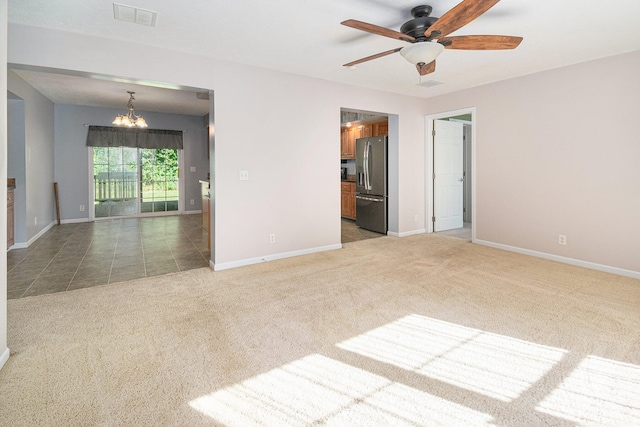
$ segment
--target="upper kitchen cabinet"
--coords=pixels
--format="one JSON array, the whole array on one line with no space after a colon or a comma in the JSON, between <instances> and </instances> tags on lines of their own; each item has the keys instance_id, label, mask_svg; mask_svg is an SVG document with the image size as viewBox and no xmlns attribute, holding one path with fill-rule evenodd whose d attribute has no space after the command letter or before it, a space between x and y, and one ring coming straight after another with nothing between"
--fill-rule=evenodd
<instances>
[{"instance_id":1,"label":"upper kitchen cabinet","mask_svg":"<svg viewBox=\"0 0 640 427\"><path fill-rule=\"evenodd\" d=\"M355 159L355 140L361 137L361 128L358 126L353 126L351 127L343 127L341 130L341 158L346 159Z\"/></svg>"},{"instance_id":2,"label":"upper kitchen cabinet","mask_svg":"<svg viewBox=\"0 0 640 427\"><path fill-rule=\"evenodd\" d=\"M388 135L388 121L384 121L382 122L378 122L373 124L374 129L373 130L373 136L379 136Z\"/></svg>"},{"instance_id":3,"label":"upper kitchen cabinet","mask_svg":"<svg viewBox=\"0 0 640 427\"><path fill-rule=\"evenodd\" d=\"M341 159L355 159L355 148L356 144L355 141L360 138L376 136L387 135L388 131L388 121L385 120L371 123L359 124L341 128Z\"/></svg>"}]
</instances>

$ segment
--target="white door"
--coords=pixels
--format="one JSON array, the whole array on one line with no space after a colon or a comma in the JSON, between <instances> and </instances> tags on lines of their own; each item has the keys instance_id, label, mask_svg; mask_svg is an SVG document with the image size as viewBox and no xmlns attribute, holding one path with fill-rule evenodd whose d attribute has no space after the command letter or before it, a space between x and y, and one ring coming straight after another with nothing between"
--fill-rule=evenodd
<instances>
[{"instance_id":1,"label":"white door","mask_svg":"<svg viewBox=\"0 0 640 427\"><path fill-rule=\"evenodd\" d=\"M434 215L435 219L434 228L436 232L463 227L463 185L464 181L463 174L463 123L443 120L434 120Z\"/></svg>"}]
</instances>

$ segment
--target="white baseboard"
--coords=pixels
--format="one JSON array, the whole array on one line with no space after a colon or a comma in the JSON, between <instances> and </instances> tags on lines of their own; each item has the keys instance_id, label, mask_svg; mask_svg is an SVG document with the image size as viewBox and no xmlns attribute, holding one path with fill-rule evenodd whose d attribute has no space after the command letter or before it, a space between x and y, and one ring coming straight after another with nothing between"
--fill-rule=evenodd
<instances>
[{"instance_id":1,"label":"white baseboard","mask_svg":"<svg viewBox=\"0 0 640 427\"><path fill-rule=\"evenodd\" d=\"M481 245L518 253L531 256L581 267L633 278L640 279L640 272L599 264L581 260L550 254L512 246L476 239L474 243Z\"/></svg>"},{"instance_id":2,"label":"white baseboard","mask_svg":"<svg viewBox=\"0 0 640 427\"><path fill-rule=\"evenodd\" d=\"M65 224L80 223L89 222L89 219L87 218L78 218L76 219L71 219L61 220L61 224Z\"/></svg>"},{"instance_id":3,"label":"white baseboard","mask_svg":"<svg viewBox=\"0 0 640 427\"><path fill-rule=\"evenodd\" d=\"M33 237L26 242L15 243L15 244L11 246L8 250L19 249L23 249L27 248L39 238L48 231L54 226L56 225L56 221L52 222L46 227Z\"/></svg>"},{"instance_id":4,"label":"white baseboard","mask_svg":"<svg viewBox=\"0 0 640 427\"><path fill-rule=\"evenodd\" d=\"M90 218L78 218L74 219L63 219L61 220L61 224L70 224L77 223L92 222L96 219L92 220L88 219ZM184 211L179 214L183 215L189 215L202 214L202 210L191 210L189 211ZM112 217L114 218L100 218L100 220L105 219L119 219L116 217ZM174 213L170 213L167 215L175 215Z\"/></svg>"},{"instance_id":5,"label":"white baseboard","mask_svg":"<svg viewBox=\"0 0 640 427\"><path fill-rule=\"evenodd\" d=\"M21 249L26 248L28 247L44 234L52 228L56 223L57 222L52 222L37 234L26 242L17 243L13 245L12 245L10 249Z\"/></svg>"},{"instance_id":6,"label":"white baseboard","mask_svg":"<svg viewBox=\"0 0 640 427\"><path fill-rule=\"evenodd\" d=\"M426 229L416 229L418 230L413 230L405 232L397 233L399 232L393 232L387 231L387 235L395 237L405 237L413 235L422 234L426 233Z\"/></svg>"},{"instance_id":7,"label":"white baseboard","mask_svg":"<svg viewBox=\"0 0 640 427\"><path fill-rule=\"evenodd\" d=\"M211 267L216 271L245 266L287 258L332 250L341 249L342 247L341 243L340 244L332 245L301 250L269 255L236 261L216 264L210 261Z\"/></svg>"},{"instance_id":8,"label":"white baseboard","mask_svg":"<svg viewBox=\"0 0 640 427\"><path fill-rule=\"evenodd\" d=\"M0 369L2 369L2 368L8 360L10 355L10 351L9 348L6 348L0 357Z\"/></svg>"}]
</instances>

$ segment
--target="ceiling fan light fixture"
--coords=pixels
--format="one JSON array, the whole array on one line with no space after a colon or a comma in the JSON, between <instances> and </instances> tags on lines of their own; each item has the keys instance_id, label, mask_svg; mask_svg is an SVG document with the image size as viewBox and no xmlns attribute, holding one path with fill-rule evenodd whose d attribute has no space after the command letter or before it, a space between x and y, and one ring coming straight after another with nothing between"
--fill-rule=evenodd
<instances>
[{"instance_id":1,"label":"ceiling fan light fixture","mask_svg":"<svg viewBox=\"0 0 640 427\"><path fill-rule=\"evenodd\" d=\"M421 64L428 64L435 60L445 49L442 44L435 42L424 41L426 42L417 42L406 46L401 49L400 54L409 62L415 65Z\"/></svg>"}]
</instances>

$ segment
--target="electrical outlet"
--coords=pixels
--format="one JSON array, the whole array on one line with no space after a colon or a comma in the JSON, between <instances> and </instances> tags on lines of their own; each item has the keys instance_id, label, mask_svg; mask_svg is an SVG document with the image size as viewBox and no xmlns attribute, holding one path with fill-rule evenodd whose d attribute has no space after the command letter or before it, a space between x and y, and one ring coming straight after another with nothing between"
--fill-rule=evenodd
<instances>
[{"instance_id":1,"label":"electrical outlet","mask_svg":"<svg viewBox=\"0 0 640 427\"><path fill-rule=\"evenodd\" d=\"M34 217L34 225L37 225L37 217Z\"/></svg>"},{"instance_id":2,"label":"electrical outlet","mask_svg":"<svg viewBox=\"0 0 640 427\"><path fill-rule=\"evenodd\" d=\"M239 180L244 181L249 180L249 171L245 170L241 170L240 172L239 170Z\"/></svg>"},{"instance_id":3,"label":"electrical outlet","mask_svg":"<svg viewBox=\"0 0 640 427\"><path fill-rule=\"evenodd\" d=\"M190 205L194 205L195 202L194 199L190 199Z\"/></svg>"},{"instance_id":4,"label":"electrical outlet","mask_svg":"<svg viewBox=\"0 0 640 427\"><path fill-rule=\"evenodd\" d=\"M271 233L269 237L269 241L271 244L275 243L276 239L276 237L275 233Z\"/></svg>"},{"instance_id":5,"label":"electrical outlet","mask_svg":"<svg viewBox=\"0 0 640 427\"><path fill-rule=\"evenodd\" d=\"M566 235L559 235L559 237L558 241L559 245L565 245L567 244L567 240Z\"/></svg>"},{"instance_id":6,"label":"electrical outlet","mask_svg":"<svg viewBox=\"0 0 640 427\"><path fill-rule=\"evenodd\" d=\"M85 205L81 205L80 204L79 209L81 212L85 211Z\"/></svg>"},{"instance_id":7,"label":"electrical outlet","mask_svg":"<svg viewBox=\"0 0 640 427\"><path fill-rule=\"evenodd\" d=\"M196 172L196 168L195 166L191 166L190 168L190 172Z\"/></svg>"},{"instance_id":8,"label":"electrical outlet","mask_svg":"<svg viewBox=\"0 0 640 427\"><path fill-rule=\"evenodd\" d=\"M418 221L418 216L416 213L414 216L414 222L417 223Z\"/></svg>"}]
</instances>

